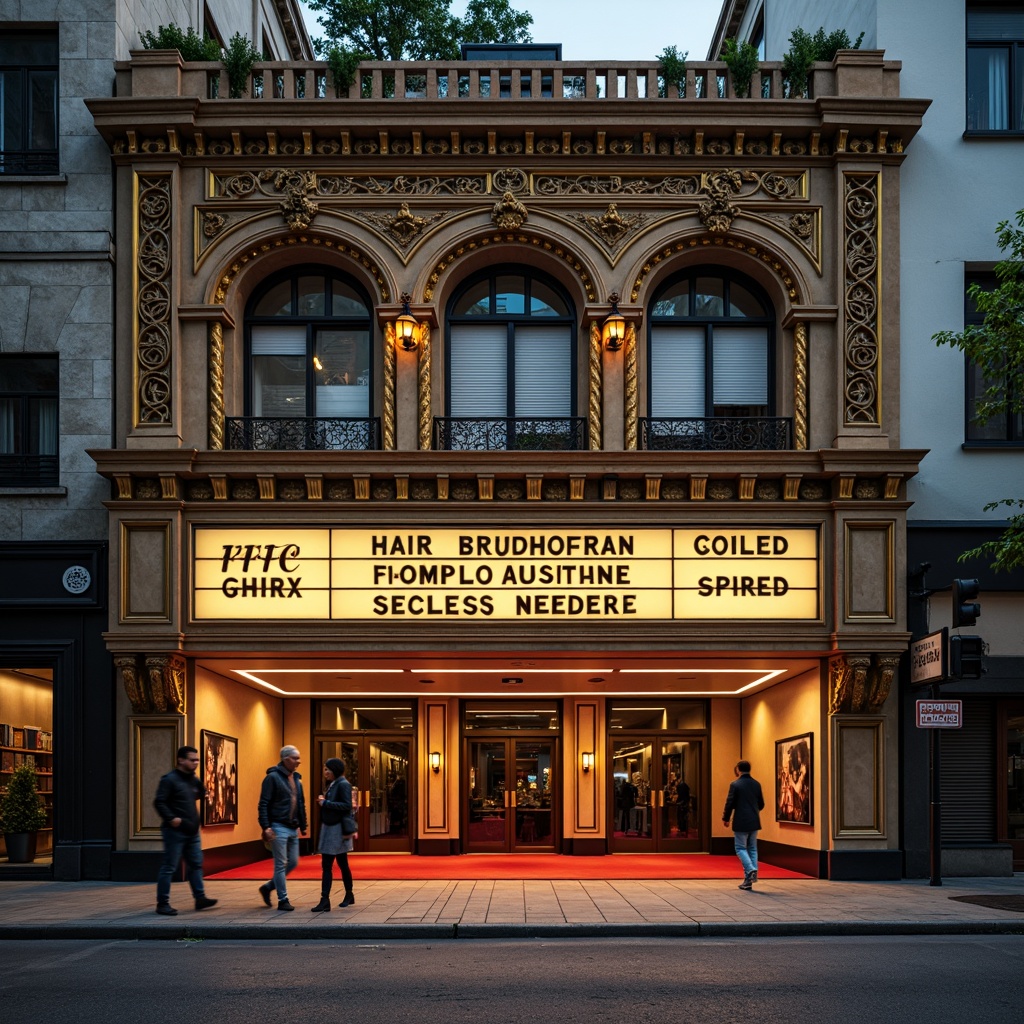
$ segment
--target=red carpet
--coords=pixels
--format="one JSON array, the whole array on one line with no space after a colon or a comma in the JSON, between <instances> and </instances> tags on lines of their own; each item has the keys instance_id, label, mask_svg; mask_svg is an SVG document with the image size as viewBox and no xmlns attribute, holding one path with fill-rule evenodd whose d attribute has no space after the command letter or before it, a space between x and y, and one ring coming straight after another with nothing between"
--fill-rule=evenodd
<instances>
[{"instance_id":1,"label":"red carpet","mask_svg":"<svg viewBox=\"0 0 1024 1024\"><path fill-rule=\"evenodd\" d=\"M548 854L474 854L447 857L357 853L349 856L354 877L361 879L407 880L574 879L727 879L741 877L741 870L736 857L695 854L623 854L597 857ZM271 860L267 859L207 876L213 880L266 880L272 873ZM311 881L320 878L320 856L305 856L289 878ZM809 876L761 862L757 873L761 879L805 878Z\"/></svg>"}]
</instances>

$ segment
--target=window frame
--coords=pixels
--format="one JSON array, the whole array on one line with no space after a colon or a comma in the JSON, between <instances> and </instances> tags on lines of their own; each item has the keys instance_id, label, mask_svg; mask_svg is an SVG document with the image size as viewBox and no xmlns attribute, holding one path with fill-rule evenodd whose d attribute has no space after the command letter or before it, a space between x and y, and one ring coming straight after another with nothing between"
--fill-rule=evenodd
<instances>
[{"instance_id":1,"label":"window frame","mask_svg":"<svg viewBox=\"0 0 1024 1024\"><path fill-rule=\"evenodd\" d=\"M974 412L976 397L974 387L975 382L974 365L968 356L964 353L964 434L963 449L1001 449L1019 450L1024 448L1024 417L1009 410L1004 413L1003 438L971 437L971 429L976 425ZM968 291L971 285L977 284L985 290L993 290L998 284L997 274L993 271L966 271L964 277L964 326L981 326L984 322L984 318L971 301ZM1019 428L1014 422L1019 417L1021 421ZM1005 391L1006 383L1004 379L1003 386Z\"/></svg>"},{"instance_id":2,"label":"window frame","mask_svg":"<svg viewBox=\"0 0 1024 1024\"><path fill-rule=\"evenodd\" d=\"M766 292L757 282L740 272L727 267L706 264L688 267L667 278L652 295L646 315L646 416L654 420L679 418L654 412L651 407L653 383L653 335L656 327L669 325L702 327L704 332L704 410L703 419L730 418L735 415L745 418L768 418L777 416L776 380L777 376L777 320L774 307ZM714 326L738 326L742 324L766 328L766 411L757 414L730 414L724 417L714 414ZM697 291L696 284L700 278L713 278L722 282L723 310L730 309L730 294L732 283L742 287L767 311L760 317L722 315L718 316L697 316L694 311ZM661 297L684 279L688 281L689 315L656 315L653 310Z\"/></svg>"},{"instance_id":3,"label":"window frame","mask_svg":"<svg viewBox=\"0 0 1024 1024\"><path fill-rule=\"evenodd\" d=\"M970 25L972 10L1004 8L1015 11L1024 19L1024 4L1018 1L980 0L965 3L965 54L964 75L965 123L963 138L1024 137L1024 26L1018 39L993 38L982 35L972 38ZM1007 53L1007 91L1009 122L1006 128L971 127L970 118L972 110L971 95L970 53L1001 50ZM1016 126L1014 122L1014 112L1016 112Z\"/></svg>"},{"instance_id":4,"label":"window frame","mask_svg":"<svg viewBox=\"0 0 1024 1024\"><path fill-rule=\"evenodd\" d=\"M0 452L0 487L49 487L60 486L60 371L59 356L54 353L0 353L0 362L18 360L40 362L44 360L51 365L55 382L52 389L26 390L0 390L0 399L15 399L18 403L18 423L15 429L15 438L20 441L11 452ZM41 398L51 400L54 404L53 421L54 449L52 453L39 451L39 437L34 435L31 421L35 405ZM32 459L38 463L38 472L34 475L15 472L19 462L24 460L26 469ZM52 467L46 472L46 459Z\"/></svg>"},{"instance_id":5,"label":"window frame","mask_svg":"<svg viewBox=\"0 0 1024 1024\"><path fill-rule=\"evenodd\" d=\"M372 419L377 405L376 382L376 336L374 328L373 305L365 290L355 278L329 266L317 264L301 264L277 272L266 277L255 287L246 304L244 320L244 416L256 418L255 407L252 327L280 325L305 326L305 415L294 419L337 418L320 416L316 407L317 372L314 366L318 331L327 330L365 330L368 336L369 406L365 414L354 419ZM298 284L301 278L320 277L325 281L325 310L330 308L329 301L333 295L332 282L337 281L352 289L367 308L365 317L306 314L298 312ZM257 314L253 311L262 299L273 289L286 281L290 283L290 301L293 312L289 316Z\"/></svg>"},{"instance_id":6,"label":"window frame","mask_svg":"<svg viewBox=\"0 0 1024 1024\"><path fill-rule=\"evenodd\" d=\"M555 279L526 265L518 264L501 264L482 270L467 278L453 294L447 305L445 316L445 388L444 405L446 418L463 418L451 412L452 358L451 327L472 324L504 324L506 328L505 353L506 395L506 411L499 418L516 419L515 354L515 326L556 325L568 327L570 352L570 417L577 418L579 369L578 328L575 306L567 292ZM524 313L499 313L495 310L498 279L521 276L524 280ZM553 292L565 305L567 314L557 316L531 313L532 282L537 282ZM488 302L491 311L486 314L455 314L453 310L466 293L484 281L488 281ZM545 417L538 414L520 418L540 419Z\"/></svg>"},{"instance_id":7,"label":"window frame","mask_svg":"<svg viewBox=\"0 0 1024 1024\"><path fill-rule=\"evenodd\" d=\"M20 112L23 134L29 135L34 113L32 79L43 75L52 82L52 110L48 112L53 122L53 148L28 148L16 150L6 148L2 130L0 132L0 180L14 176L39 177L58 175L60 171L60 42L58 29L32 29L4 27L5 43L10 44L23 39L22 52L29 52L29 41L36 40L52 43L53 63L30 63L26 61L5 63L0 54L0 71L7 75L18 74L20 81ZM2 106L5 100L0 86L0 130L2 129L5 115Z\"/></svg>"}]
</instances>

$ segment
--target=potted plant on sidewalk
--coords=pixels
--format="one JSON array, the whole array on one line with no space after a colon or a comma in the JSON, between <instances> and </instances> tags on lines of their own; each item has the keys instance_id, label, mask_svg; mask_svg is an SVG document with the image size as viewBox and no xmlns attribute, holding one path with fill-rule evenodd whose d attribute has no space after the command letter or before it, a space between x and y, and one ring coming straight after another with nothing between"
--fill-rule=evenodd
<instances>
[{"instance_id":1,"label":"potted plant on sidewalk","mask_svg":"<svg viewBox=\"0 0 1024 1024\"><path fill-rule=\"evenodd\" d=\"M46 825L46 815L38 790L35 770L32 765L22 764L15 768L10 781L0 797L0 815L7 851L8 860L13 863L31 863L35 857L38 831Z\"/></svg>"}]
</instances>

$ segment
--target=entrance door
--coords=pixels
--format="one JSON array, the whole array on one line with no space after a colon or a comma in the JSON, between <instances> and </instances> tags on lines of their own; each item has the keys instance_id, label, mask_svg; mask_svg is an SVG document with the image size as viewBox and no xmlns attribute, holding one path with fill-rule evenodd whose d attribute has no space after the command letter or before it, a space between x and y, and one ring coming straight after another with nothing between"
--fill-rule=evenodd
<instances>
[{"instance_id":1,"label":"entrance door","mask_svg":"<svg viewBox=\"0 0 1024 1024\"><path fill-rule=\"evenodd\" d=\"M704 833L704 812L700 802L703 789L703 743L700 739L682 738L613 736L610 742L611 792L611 821L609 832L613 838L612 847L615 852L698 852L706 848Z\"/></svg>"},{"instance_id":2,"label":"entrance door","mask_svg":"<svg viewBox=\"0 0 1024 1024\"><path fill-rule=\"evenodd\" d=\"M319 815L316 810L316 794L323 791L323 765L328 757L339 757L346 763L346 776L352 785L354 810L359 832L354 849L361 852L412 851L412 831L411 812L414 804L411 798L411 772L412 756L411 741L408 736L388 736L376 733L372 736L318 737L319 759L316 766L316 781L308 784L308 799L314 808L311 817L318 831Z\"/></svg>"},{"instance_id":3,"label":"entrance door","mask_svg":"<svg viewBox=\"0 0 1024 1024\"><path fill-rule=\"evenodd\" d=\"M466 821L466 852L497 852L554 851L556 818L554 795L557 791L557 783L554 777L555 743L552 739L475 739L467 741Z\"/></svg>"}]
</instances>

